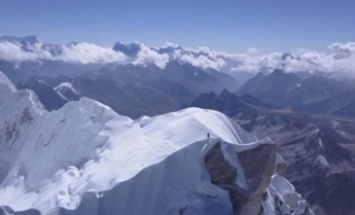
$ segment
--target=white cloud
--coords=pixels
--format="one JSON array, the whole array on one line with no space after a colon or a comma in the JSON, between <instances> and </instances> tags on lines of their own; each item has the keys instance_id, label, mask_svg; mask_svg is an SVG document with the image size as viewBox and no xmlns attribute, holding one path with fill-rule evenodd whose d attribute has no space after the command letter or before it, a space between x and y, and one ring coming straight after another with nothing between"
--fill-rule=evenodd
<instances>
[{"instance_id":1,"label":"white cloud","mask_svg":"<svg viewBox=\"0 0 355 215\"><path fill-rule=\"evenodd\" d=\"M339 59L348 58L354 55L355 51L355 44L354 42L350 42L350 43L343 44L339 43L335 43L331 45L328 47L332 52L335 58Z\"/></svg>"},{"instance_id":2,"label":"white cloud","mask_svg":"<svg viewBox=\"0 0 355 215\"><path fill-rule=\"evenodd\" d=\"M219 70L224 67L226 66L226 62L222 59L217 57L210 57L208 54L206 55L190 53L184 53L180 50L176 50L172 58L177 59L184 63L189 63L196 67L207 69L209 68Z\"/></svg>"},{"instance_id":3,"label":"white cloud","mask_svg":"<svg viewBox=\"0 0 355 215\"><path fill-rule=\"evenodd\" d=\"M169 56L166 54L160 54L156 51L142 44L141 43L141 48L137 55L136 59L133 62L133 64L145 65L150 64L154 64L159 67L162 68L164 68L169 61Z\"/></svg>"},{"instance_id":4,"label":"white cloud","mask_svg":"<svg viewBox=\"0 0 355 215\"><path fill-rule=\"evenodd\" d=\"M78 43L61 46L60 45L52 46L48 47L41 44L35 44L32 46L24 48L22 43L16 42L0 41L0 59L14 62L33 61L49 60L56 61L61 61L65 62L86 64L93 63L103 63L120 62L124 62L126 59L125 55L119 52L117 52L108 47L102 47L94 44L86 43Z\"/></svg>"},{"instance_id":5,"label":"white cloud","mask_svg":"<svg viewBox=\"0 0 355 215\"><path fill-rule=\"evenodd\" d=\"M293 55L293 57L289 57L285 59L282 59L283 53L272 53L259 56L255 56L248 54L238 56L233 59L238 59L239 63L230 70L235 72L242 71L257 72L263 69L270 69L279 68L284 69L288 72L311 71L309 72L318 71L329 73L348 74L355 75L355 43L348 43L344 44L336 43L329 46L330 53L314 51L305 49L298 49Z\"/></svg>"},{"instance_id":6,"label":"white cloud","mask_svg":"<svg viewBox=\"0 0 355 215\"><path fill-rule=\"evenodd\" d=\"M261 70L272 70L276 68L282 68L289 72L308 71L319 71L331 73L346 74L351 74L355 75L355 43L353 42L343 44L339 43L335 43L328 46L328 52L321 52L304 49L299 49L294 52L292 57L283 58L283 53L277 52L266 54L262 54L257 48L250 48L244 53L229 53L211 50L207 47L191 48L185 48L173 43L166 43L161 49L157 47L152 48L140 43L141 48L137 55L133 58L125 56L123 53L115 51L110 47L104 47L89 43L74 43L66 45L45 45L41 40L34 40L30 42L23 42L19 39L13 40L0 40L0 59L10 61L17 63L25 61L38 61L49 60L83 64L98 63L130 63L143 65L154 64L163 69L170 60L176 60L183 63L189 63L197 67L205 69L210 68L225 72L257 72Z\"/></svg>"},{"instance_id":7,"label":"white cloud","mask_svg":"<svg viewBox=\"0 0 355 215\"><path fill-rule=\"evenodd\" d=\"M73 44L67 45L62 47L62 55L57 56L53 58L53 59L77 63L87 64L92 63L102 63L123 62L126 60L126 56L124 54L115 51L111 48L98 46L94 44L86 43L79 43L77 44Z\"/></svg>"},{"instance_id":8,"label":"white cloud","mask_svg":"<svg viewBox=\"0 0 355 215\"><path fill-rule=\"evenodd\" d=\"M253 73L258 72L262 69L269 69L271 70L275 68L279 68L282 67L282 63L281 59L282 57L282 53L272 53L270 54L258 56L242 55L236 56L233 58L238 58L238 64L230 70L236 72L240 71L255 72Z\"/></svg>"},{"instance_id":9,"label":"white cloud","mask_svg":"<svg viewBox=\"0 0 355 215\"><path fill-rule=\"evenodd\" d=\"M26 61L35 61L41 59L46 59L50 58L51 54L47 51L43 50L34 50L31 52L24 51L19 43L15 42L14 43L5 41L1 41L3 42L0 42L0 59L4 60L17 62Z\"/></svg>"},{"instance_id":10,"label":"white cloud","mask_svg":"<svg viewBox=\"0 0 355 215\"><path fill-rule=\"evenodd\" d=\"M330 73L338 73L351 74L355 75L355 43L345 43L347 44L334 43L328 47L331 53L330 54L313 51L306 51L300 54L294 59L287 59L285 63L286 70L291 72L304 71L320 71Z\"/></svg>"}]
</instances>

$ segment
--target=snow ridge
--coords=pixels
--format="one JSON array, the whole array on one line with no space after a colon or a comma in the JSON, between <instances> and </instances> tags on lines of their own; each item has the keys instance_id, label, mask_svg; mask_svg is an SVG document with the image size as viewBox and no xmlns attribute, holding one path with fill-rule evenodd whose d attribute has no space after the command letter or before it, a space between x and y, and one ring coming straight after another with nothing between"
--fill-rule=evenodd
<instances>
[{"instance_id":1,"label":"snow ridge","mask_svg":"<svg viewBox=\"0 0 355 215\"><path fill-rule=\"evenodd\" d=\"M0 84L3 84L8 86L12 91L16 91L16 88L14 84L9 80L7 76L0 71Z\"/></svg>"},{"instance_id":2,"label":"snow ridge","mask_svg":"<svg viewBox=\"0 0 355 215\"><path fill-rule=\"evenodd\" d=\"M265 144L273 144L270 139L259 140L242 129L224 114L215 111L196 108L191 108L150 118L145 116L135 120L117 114L110 108L98 102L83 97L78 102L70 102L58 111L47 112L40 103L33 92L26 90L17 91L11 88L11 82L0 76L0 136L0 206L8 206L15 211L38 210L44 215L60 213L59 208L70 210L80 210L83 195L94 192L97 199L104 199L107 192L113 192L122 202L134 199L139 205L121 204L114 213L121 214L165 214L176 209L185 214L230 214L233 209L226 190L212 184L210 178L202 162L204 157L216 144L220 144L224 159L239 173L234 183L245 190L249 185L237 154ZM272 194L274 202L263 203L265 210L272 210L266 215L275 214L274 196L279 196L285 202L288 194L293 192L299 203L301 199L283 177L275 176L272 183L268 189L268 193ZM140 192L150 186L152 190L144 195ZM299 208L298 203L289 208ZM120 189L118 193L114 193L116 189ZM211 139L206 137L210 133Z\"/></svg>"},{"instance_id":3,"label":"snow ridge","mask_svg":"<svg viewBox=\"0 0 355 215\"><path fill-rule=\"evenodd\" d=\"M70 102L58 111L48 112L43 109L34 95L29 91L23 91L11 92L5 85L1 85L0 101L1 125L5 124L1 131L7 138L1 140L0 163L7 163L10 168L1 171L5 177L1 179L0 192L0 205L8 205L16 211L34 208L45 214L57 207L74 209L79 205L81 195L88 191L98 192L110 189L119 183L130 179L145 168L160 162L173 153L193 143L206 139L207 133L234 144L240 144L257 141L255 137L245 132L224 115L215 111L192 108L151 118L145 117L135 121L129 118L117 114L109 108L97 102L84 98L77 102Z\"/></svg>"}]
</instances>

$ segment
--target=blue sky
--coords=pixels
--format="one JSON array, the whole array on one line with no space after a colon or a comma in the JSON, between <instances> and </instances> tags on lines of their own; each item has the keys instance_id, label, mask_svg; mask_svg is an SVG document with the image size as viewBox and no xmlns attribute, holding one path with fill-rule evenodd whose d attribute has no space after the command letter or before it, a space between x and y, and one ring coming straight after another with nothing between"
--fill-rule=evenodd
<instances>
[{"instance_id":1,"label":"blue sky","mask_svg":"<svg viewBox=\"0 0 355 215\"><path fill-rule=\"evenodd\" d=\"M323 50L330 44L336 42L346 43L355 40L355 0L349 0L199 0L124 0L120 1L104 0L0 0L0 35L13 35L17 36L38 35L46 41L56 43L66 43L74 41L94 42L98 44L111 46L116 41L141 41L150 45L158 46L163 44L167 41L174 42L188 47L207 46L213 49L237 52L246 50L254 46L264 52L294 50L298 48L305 48Z\"/></svg>"}]
</instances>

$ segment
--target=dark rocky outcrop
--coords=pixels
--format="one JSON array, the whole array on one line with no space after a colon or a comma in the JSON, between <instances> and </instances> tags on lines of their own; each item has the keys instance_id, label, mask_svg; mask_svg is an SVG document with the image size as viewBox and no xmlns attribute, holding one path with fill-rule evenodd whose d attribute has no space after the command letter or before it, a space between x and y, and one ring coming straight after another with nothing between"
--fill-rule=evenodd
<instances>
[{"instance_id":1,"label":"dark rocky outcrop","mask_svg":"<svg viewBox=\"0 0 355 215\"><path fill-rule=\"evenodd\" d=\"M219 142L208 152L204 158L205 166L211 177L211 182L216 185L228 191L234 210L234 214L251 215L261 214L262 208L261 204L263 200L263 195L266 189L269 185L275 168L276 156L275 145L271 144L260 145L255 148L237 153L237 156L242 167L242 172L238 173L237 169L228 162L224 156L221 147L222 142ZM236 182L238 174L245 174L247 185L247 189L237 185Z\"/></svg>"}]
</instances>

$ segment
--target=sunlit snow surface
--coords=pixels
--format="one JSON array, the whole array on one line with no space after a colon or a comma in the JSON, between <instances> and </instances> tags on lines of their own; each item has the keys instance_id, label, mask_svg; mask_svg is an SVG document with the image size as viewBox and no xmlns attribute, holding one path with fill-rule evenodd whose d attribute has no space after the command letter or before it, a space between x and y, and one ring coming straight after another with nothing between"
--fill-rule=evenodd
<instances>
[{"instance_id":1,"label":"sunlit snow surface","mask_svg":"<svg viewBox=\"0 0 355 215\"><path fill-rule=\"evenodd\" d=\"M3 126L0 153L1 174L0 181L0 205L7 205L16 211L21 211L33 208L40 210L43 214L47 214L54 208L61 207L74 210L79 205L82 194L89 191L95 192L108 190L119 183L130 179L142 170L161 161L171 154L193 143L206 139L209 132L212 138L220 138L226 142L236 144L251 143L257 141L253 136L243 131L228 118L219 112L192 108L151 118L145 117L135 120L117 114L107 107L99 103L85 98L77 102L70 102L58 111L48 112L44 110L38 102L34 94L28 91L19 91L15 92L8 87L0 84L0 109L1 117L0 122Z\"/></svg>"},{"instance_id":2,"label":"sunlit snow surface","mask_svg":"<svg viewBox=\"0 0 355 215\"><path fill-rule=\"evenodd\" d=\"M244 131L225 115L215 111L192 108L151 118L146 116L134 120L117 114L108 107L89 99L83 98L77 102L70 102L58 111L47 112L32 91L17 91L13 84L0 71L0 206L8 206L15 211L23 211L31 209L39 210L43 215L57 214L60 208L73 210L79 207L83 194L89 192L97 193L97 198L103 198L102 192L118 188L120 192L116 193L115 200L123 202L117 209L117 214L164 214L183 205L190 205L186 214L231 214L232 206L226 191L211 184L208 174L202 165L202 157L218 142L222 142L222 149L225 159L239 171L235 182L239 187L247 188L246 179L236 153L253 148L260 144L268 144L273 142L269 139L257 140L254 136ZM275 214L275 196L298 205L297 209L303 212L306 205L290 184L280 176L274 176L267 191L270 197L268 201L262 202L267 215ZM283 208L284 215L289 213L289 208ZM125 204L132 201L135 205ZM142 189L149 193L142 194ZM212 138L207 139L208 132ZM283 162L281 157L278 162Z\"/></svg>"}]
</instances>

